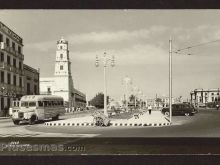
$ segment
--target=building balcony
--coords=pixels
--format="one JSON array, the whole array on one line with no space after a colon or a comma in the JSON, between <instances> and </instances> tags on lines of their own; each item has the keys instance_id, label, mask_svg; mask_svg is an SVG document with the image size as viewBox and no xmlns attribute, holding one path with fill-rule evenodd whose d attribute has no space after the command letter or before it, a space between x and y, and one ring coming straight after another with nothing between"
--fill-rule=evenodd
<instances>
[{"instance_id":1,"label":"building balcony","mask_svg":"<svg viewBox=\"0 0 220 165\"><path fill-rule=\"evenodd\" d=\"M1 68L7 71L15 73L20 75L24 75L24 71L19 69L20 68L13 67L15 66L8 65L8 64L4 62L0 62L0 68Z\"/></svg>"},{"instance_id":2,"label":"building balcony","mask_svg":"<svg viewBox=\"0 0 220 165\"><path fill-rule=\"evenodd\" d=\"M23 95L24 93L24 89L21 87L15 86L10 84L2 83L0 85L0 96L16 97L18 95Z\"/></svg>"},{"instance_id":3,"label":"building balcony","mask_svg":"<svg viewBox=\"0 0 220 165\"><path fill-rule=\"evenodd\" d=\"M0 49L3 50L4 50L10 54L15 55L13 56L18 57L23 60L22 61L24 60L24 55L21 53L20 53L12 48L12 47L7 46L4 42L0 42Z\"/></svg>"}]
</instances>

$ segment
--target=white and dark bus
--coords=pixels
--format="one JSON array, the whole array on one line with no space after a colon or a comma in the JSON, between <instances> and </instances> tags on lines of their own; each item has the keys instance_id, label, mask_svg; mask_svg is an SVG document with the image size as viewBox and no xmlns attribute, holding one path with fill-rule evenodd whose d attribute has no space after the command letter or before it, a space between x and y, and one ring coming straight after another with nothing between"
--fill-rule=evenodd
<instances>
[{"instance_id":1,"label":"white and dark bus","mask_svg":"<svg viewBox=\"0 0 220 165\"><path fill-rule=\"evenodd\" d=\"M26 121L30 123L28 124L33 124L37 121L48 119L52 118L52 120L58 120L59 116L64 114L65 113L64 102L63 98L59 96L47 95L28 95L24 96L20 99L19 108L17 111L13 111L12 109L12 119L14 123L14 124L18 125L21 121Z\"/></svg>"}]
</instances>

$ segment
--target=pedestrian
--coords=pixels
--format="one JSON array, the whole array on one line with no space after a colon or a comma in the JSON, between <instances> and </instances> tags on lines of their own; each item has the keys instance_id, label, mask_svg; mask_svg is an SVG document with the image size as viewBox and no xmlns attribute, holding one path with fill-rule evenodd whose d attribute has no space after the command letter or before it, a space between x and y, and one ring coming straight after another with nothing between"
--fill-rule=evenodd
<instances>
[{"instance_id":1,"label":"pedestrian","mask_svg":"<svg viewBox=\"0 0 220 165\"><path fill-rule=\"evenodd\" d=\"M219 105L217 103L216 107L218 111L219 108Z\"/></svg>"},{"instance_id":2,"label":"pedestrian","mask_svg":"<svg viewBox=\"0 0 220 165\"><path fill-rule=\"evenodd\" d=\"M148 108L149 114L150 116L151 114L151 112L152 108L150 104Z\"/></svg>"}]
</instances>

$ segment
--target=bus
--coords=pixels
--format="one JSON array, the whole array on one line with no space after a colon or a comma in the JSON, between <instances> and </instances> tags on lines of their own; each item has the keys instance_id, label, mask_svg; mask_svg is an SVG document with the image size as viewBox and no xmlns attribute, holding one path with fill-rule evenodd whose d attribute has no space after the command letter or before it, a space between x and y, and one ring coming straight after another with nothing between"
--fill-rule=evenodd
<instances>
[{"instance_id":1,"label":"bus","mask_svg":"<svg viewBox=\"0 0 220 165\"><path fill-rule=\"evenodd\" d=\"M64 114L65 113L64 102L63 98L59 96L49 95L24 95L20 100L19 106L19 110L13 112L13 109L12 112L12 120L15 125L19 125L20 122L27 122L31 125L38 121L43 121L43 120L52 118L52 120L58 120L59 116Z\"/></svg>"}]
</instances>

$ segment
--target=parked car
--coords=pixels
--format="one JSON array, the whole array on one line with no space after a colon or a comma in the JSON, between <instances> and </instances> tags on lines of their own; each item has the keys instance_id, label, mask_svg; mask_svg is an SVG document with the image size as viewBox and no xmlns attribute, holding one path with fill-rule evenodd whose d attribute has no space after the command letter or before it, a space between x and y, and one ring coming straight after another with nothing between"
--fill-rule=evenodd
<instances>
[{"instance_id":1,"label":"parked car","mask_svg":"<svg viewBox=\"0 0 220 165\"><path fill-rule=\"evenodd\" d=\"M198 112L194 107L189 104L181 103L177 103L179 104L172 104L172 116L176 115L180 115L191 116ZM169 108L170 107L165 107L167 108L164 108L160 111L164 114L168 116L169 116L170 113Z\"/></svg>"}]
</instances>

